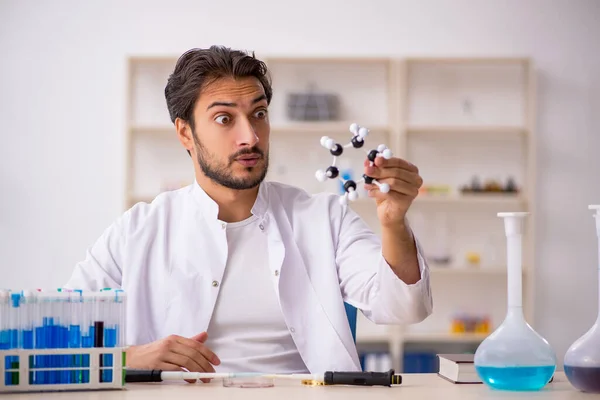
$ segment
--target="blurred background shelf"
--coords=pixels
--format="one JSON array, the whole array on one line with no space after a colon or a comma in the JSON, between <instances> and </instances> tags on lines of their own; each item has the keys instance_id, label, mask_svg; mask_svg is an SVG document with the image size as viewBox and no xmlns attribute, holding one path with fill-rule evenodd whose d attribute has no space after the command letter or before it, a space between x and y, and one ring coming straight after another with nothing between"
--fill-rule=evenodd
<instances>
[{"instance_id":1,"label":"blurred background shelf","mask_svg":"<svg viewBox=\"0 0 600 400\"><path fill-rule=\"evenodd\" d=\"M319 144L320 136L328 136L342 144L351 140L350 123L356 123L370 129L365 148L355 151L348 149L336 164L347 179L361 179L366 150L385 143L394 153L418 166L425 185L408 213L409 221L430 263L434 311L424 322L410 326L374 325L359 312L357 344L363 362L374 368L389 366L403 372L431 372L435 367L435 354L443 352L473 352L481 341L502 322L506 311L506 279L505 240L502 222L495 214L504 211L533 211L535 188L534 152L535 128L535 91L533 66L527 58L422 57L418 58L298 57L268 55L262 58L270 68L275 95L269 109L271 127L269 179L301 187L310 193L327 192L340 194L340 181L317 182L315 171L330 166L333 156ZM129 64L129 96L126 209L139 201L150 202L159 193L189 184L194 180L191 159L180 143L164 105L164 84L177 58L149 56L131 58ZM349 204L378 235L379 227L374 201L361 192L359 200ZM535 266L533 216L528 222L523 265ZM525 313L532 319L533 279L525 279L534 269L526 268L523 281ZM472 325L486 323L485 333L475 333ZM462 324L465 332L451 334L452 328Z\"/></svg>"},{"instance_id":2,"label":"blurred background shelf","mask_svg":"<svg viewBox=\"0 0 600 400\"><path fill-rule=\"evenodd\" d=\"M510 194L481 193L483 194L452 194L446 195L442 194L436 195L420 195L415 199L414 203L421 204L445 205L452 204L461 204L466 206L477 205L488 205L501 208L518 206L525 207L527 202L525 197L520 195Z\"/></svg>"},{"instance_id":3,"label":"blurred background shelf","mask_svg":"<svg viewBox=\"0 0 600 400\"><path fill-rule=\"evenodd\" d=\"M449 266L450 267L432 266L430 264L430 270L432 275L446 276L447 275L459 275L463 276L468 275L497 275L499 276L506 275L506 267L499 266L485 267L459 266L461 267Z\"/></svg>"},{"instance_id":4,"label":"blurred background shelf","mask_svg":"<svg viewBox=\"0 0 600 400\"><path fill-rule=\"evenodd\" d=\"M475 343L483 341L489 334L477 333L448 333L442 332L438 333L432 332L423 333L417 332L412 332L403 334L403 340L408 343L471 343L475 342Z\"/></svg>"},{"instance_id":5,"label":"blurred background shelf","mask_svg":"<svg viewBox=\"0 0 600 400\"><path fill-rule=\"evenodd\" d=\"M421 135L431 134L448 135L471 135L471 139L478 136L482 137L503 136L511 135L518 136L525 135L527 132L525 128L520 126L487 126L483 125L479 126L475 125L466 125L462 126L407 126L406 130L408 134Z\"/></svg>"},{"instance_id":6,"label":"blurred background shelf","mask_svg":"<svg viewBox=\"0 0 600 400\"><path fill-rule=\"evenodd\" d=\"M349 130L350 125L357 121L351 121L347 122L297 122L271 125L271 135L282 134L344 134L351 139L351 136ZM366 126L370 132L383 133L390 132L391 128L387 126Z\"/></svg>"}]
</instances>

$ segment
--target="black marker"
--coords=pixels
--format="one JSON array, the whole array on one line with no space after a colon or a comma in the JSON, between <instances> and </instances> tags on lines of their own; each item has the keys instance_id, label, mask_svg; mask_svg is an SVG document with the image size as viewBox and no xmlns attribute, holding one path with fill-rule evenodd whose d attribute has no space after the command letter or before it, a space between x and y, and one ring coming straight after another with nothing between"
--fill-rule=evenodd
<instances>
[{"instance_id":1,"label":"black marker","mask_svg":"<svg viewBox=\"0 0 600 400\"><path fill-rule=\"evenodd\" d=\"M349 385L372 386L385 386L398 385L402 383L402 376L394 373L396 372L391 368L388 372L339 372L327 371L324 375L324 385Z\"/></svg>"}]
</instances>

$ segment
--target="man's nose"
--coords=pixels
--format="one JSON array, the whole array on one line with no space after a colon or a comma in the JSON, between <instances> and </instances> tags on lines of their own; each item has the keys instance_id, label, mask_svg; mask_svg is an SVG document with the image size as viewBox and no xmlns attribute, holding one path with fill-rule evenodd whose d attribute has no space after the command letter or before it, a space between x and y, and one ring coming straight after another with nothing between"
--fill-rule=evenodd
<instances>
[{"instance_id":1,"label":"man's nose","mask_svg":"<svg viewBox=\"0 0 600 400\"><path fill-rule=\"evenodd\" d=\"M243 146L247 146L252 147L258 143L259 139L253 126L248 120L244 120L241 124L239 128L238 135L238 145Z\"/></svg>"}]
</instances>

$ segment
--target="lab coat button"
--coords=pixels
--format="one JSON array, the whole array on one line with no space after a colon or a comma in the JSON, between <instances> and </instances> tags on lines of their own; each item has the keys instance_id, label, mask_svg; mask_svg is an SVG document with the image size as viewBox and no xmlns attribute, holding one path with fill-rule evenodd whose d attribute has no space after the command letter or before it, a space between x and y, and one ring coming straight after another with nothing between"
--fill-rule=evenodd
<instances>
[{"instance_id":1,"label":"lab coat button","mask_svg":"<svg viewBox=\"0 0 600 400\"><path fill-rule=\"evenodd\" d=\"M277 270L275 270L274 273L275 276L278 276L279 275L279 271Z\"/></svg>"},{"instance_id":2,"label":"lab coat button","mask_svg":"<svg viewBox=\"0 0 600 400\"><path fill-rule=\"evenodd\" d=\"M224 223L222 223L222 229L225 229L226 228L226 224Z\"/></svg>"},{"instance_id":3,"label":"lab coat button","mask_svg":"<svg viewBox=\"0 0 600 400\"><path fill-rule=\"evenodd\" d=\"M260 224L259 227L262 232L264 229L264 225L262 224Z\"/></svg>"},{"instance_id":4,"label":"lab coat button","mask_svg":"<svg viewBox=\"0 0 600 400\"><path fill-rule=\"evenodd\" d=\"M290 332L294 333L295 331L296 330L292 327L291 329L290 327Z\"/></svg>"},{"instance_id":5,"label":"lab coat button","mask_svg":"<svg viewBox=\"0 0 600 400\"><path fill-rule=\"evenodd\" d=\"M219 285L218 280L217 282L216 280L212 282L212 286L215 287L217 287Z\"/></svg>"}]
</instances>

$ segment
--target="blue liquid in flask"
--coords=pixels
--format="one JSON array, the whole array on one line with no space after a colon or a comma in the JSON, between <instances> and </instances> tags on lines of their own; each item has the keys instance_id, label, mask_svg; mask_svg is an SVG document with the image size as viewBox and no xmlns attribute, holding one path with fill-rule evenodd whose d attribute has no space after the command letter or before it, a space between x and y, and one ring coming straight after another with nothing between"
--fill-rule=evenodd
<instances>
[{"instance_id":1,"label":"blue liquid in flask","mask_svg":"<svg viewBox=\"0 0 600 400\"><path fill-rule=\"evenodd\" d=\"M551 379L556 369L554 365L548 366L527 366L505 367L475 367L482 380L492 388L500 390L521 391L527 391L538 390L544 387Z\"/></svg>"}]
</instances>

